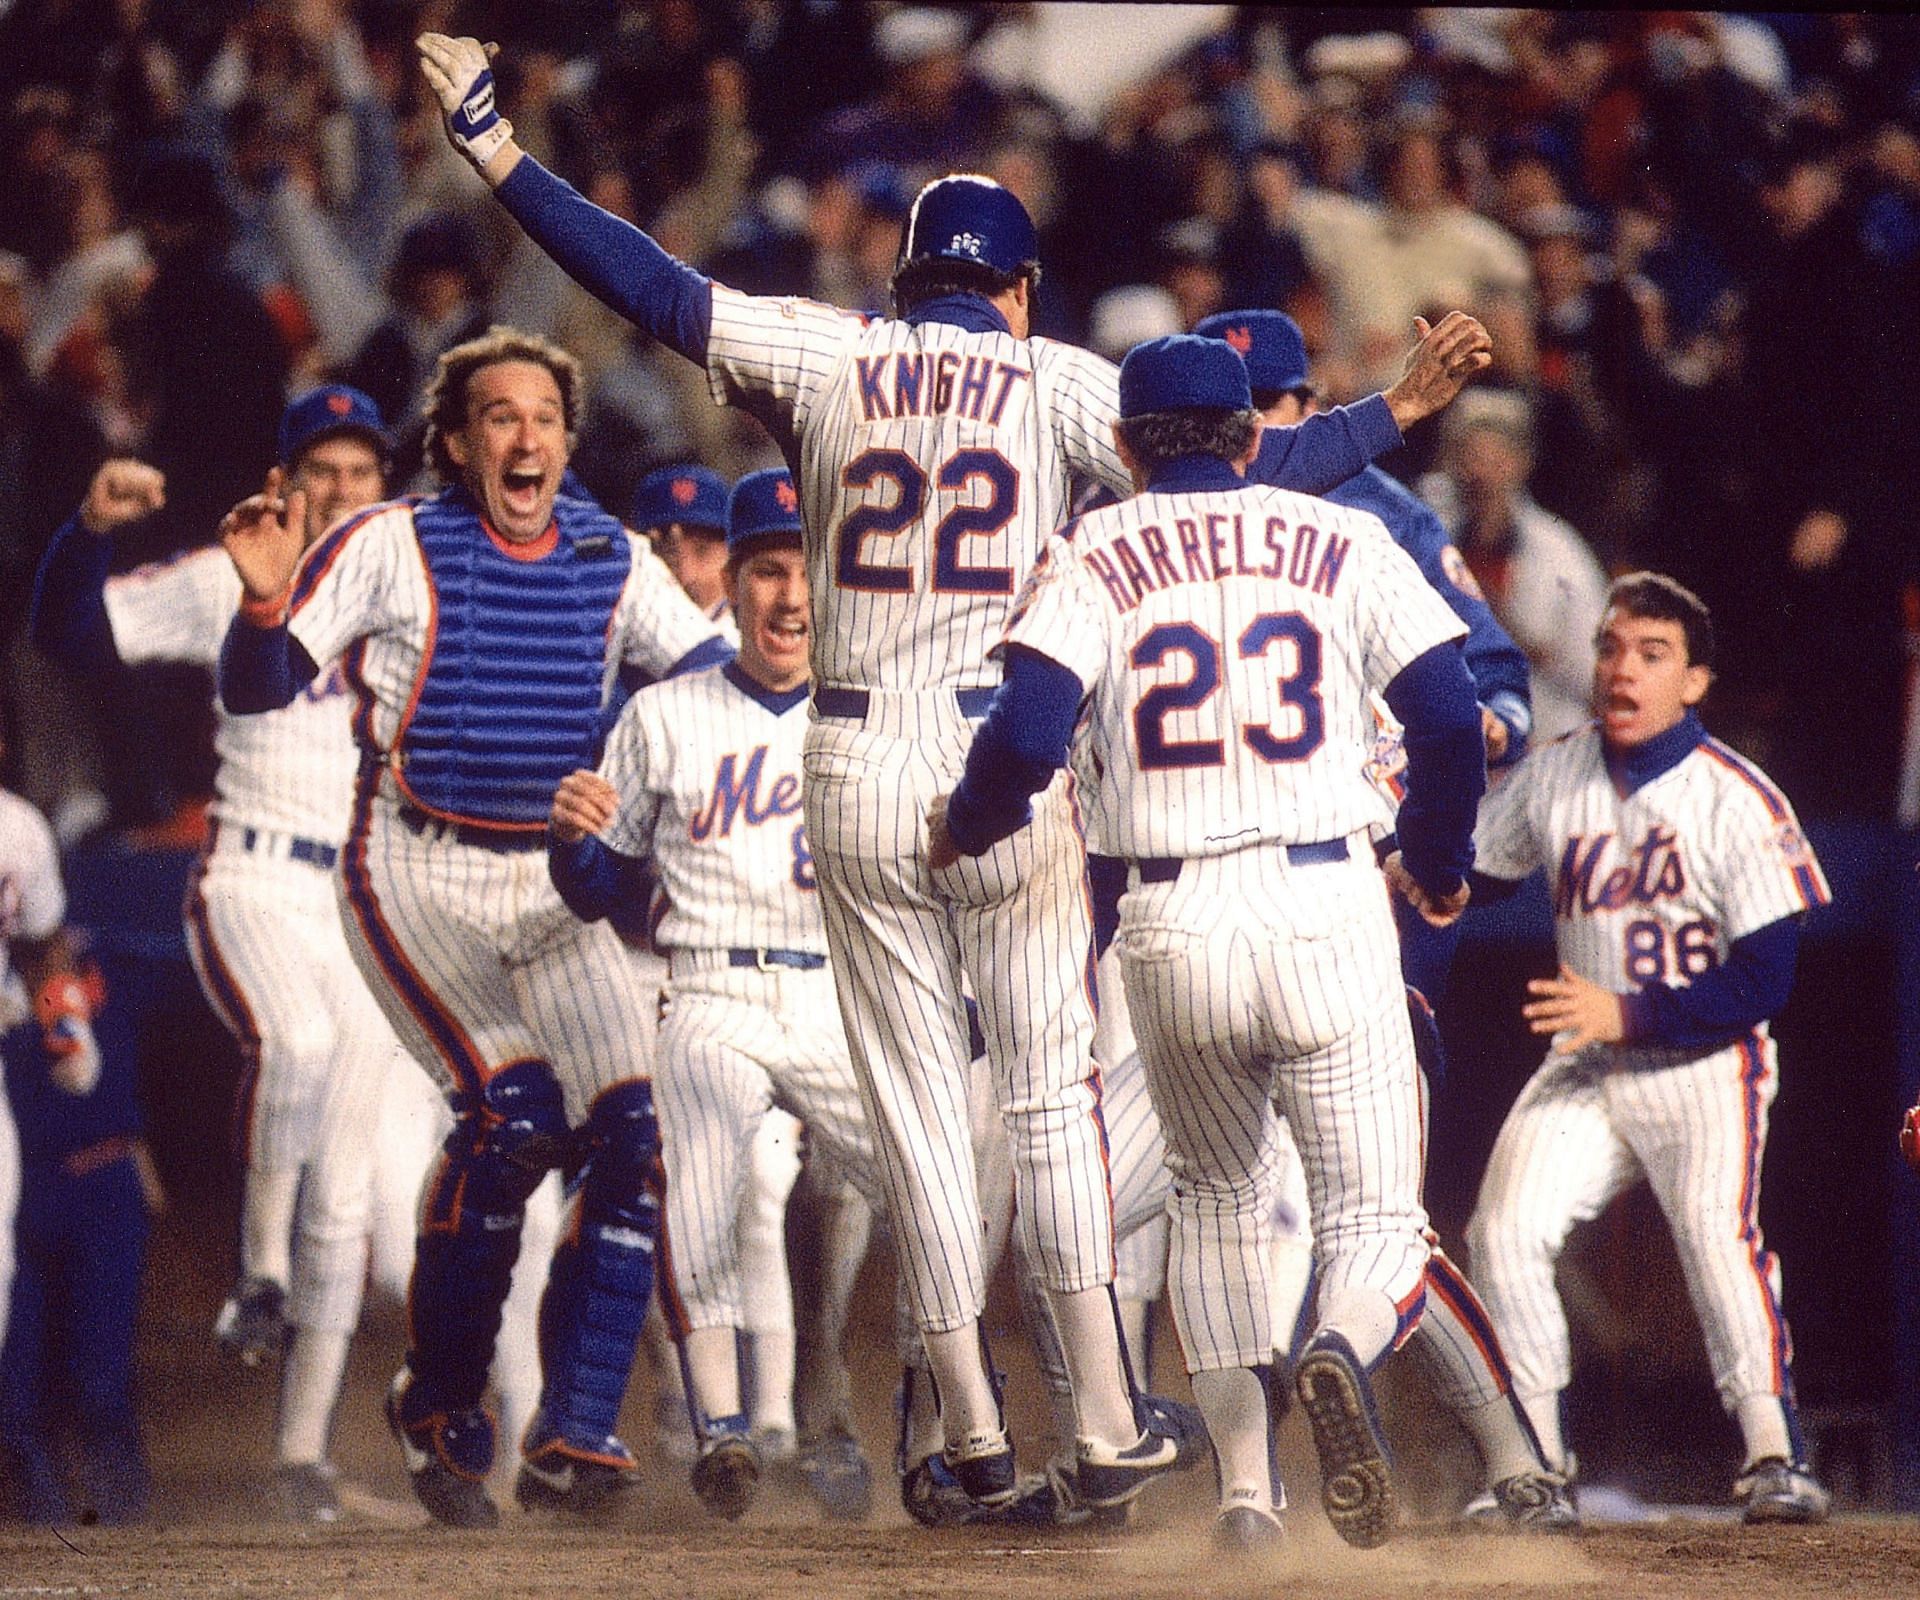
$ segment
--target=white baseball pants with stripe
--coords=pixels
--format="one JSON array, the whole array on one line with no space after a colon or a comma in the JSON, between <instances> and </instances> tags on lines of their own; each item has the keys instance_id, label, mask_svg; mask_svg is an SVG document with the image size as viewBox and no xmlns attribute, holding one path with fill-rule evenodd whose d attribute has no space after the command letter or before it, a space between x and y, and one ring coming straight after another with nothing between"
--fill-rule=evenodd
<instances>
[{"instance_id":1,"label":"white baseball pants with stripe","mask_svg":"<svg viewBox=\"0 0 1920 1600\"><path fill-rule=\"evenodd\" d=\"M348 845L341 873L342 898L352 954L408 1050L447 1092L472 1091L512 1061L548 1061L561 1088L570 1125L582 1124L596 1096L616 1083L648 1076L642 1010L652 1002L626 949L607 923L582 924L565 906L548 877L545 849L500 851L470 844L437 827L416 834L383 799L376 799Z\"/></svg>"},{"instance_id":2,"label":"white baseball pants with stripe","mask_svg":"<svg viewBox=\"0 0 1920 1600\"><path fill-rule=\"evenodd\" d=\"M1114 1272L1113 1220L1091 1047L1094 1022L1086 972L1092 931L1082 848L1066 775L1035 801L1035 821L985 854L934 875L926 860L928 806L958 781L974 729L951 694L875 694L863 721L818 717L809 725L805 754L805 811L846 1033L875 1140L915 1320L930 1335L963 1328L984 1310L985 1279L966 1095L968 1037L961 983L970 978L977 996L1000 1113L1010 1139L1023 1250L1050 1289L1071 1292L1110 1283Z\"/></svg>"},{"instance_id":3,"label":"white baseball pants with stripe","mask_svg":"<svg viewBox=\"0 0 1920 1600\"><path fill-rule=\"evenodd\" d=\"M1173 881L1135 886L1122 900L1119 938L1128 999L1167 1147L1171 1183L1173 1312L1191 1372L1264 1365L1287 1330L1275 1330L1268 1285L1275 1197L1283 1157L1276 1108L1291 1126L1306 1170L1320 1276L1320 1315L1361 1291L1387 1320L1404 1322L1420 1301L1427 1261L1417 1069L1405 1013L1396 940L1383 881L1368 852L1345 861L1296 866L1270 846L1187 862ZM1379 1340L1352 1339L1365 1360L1378 1353Z\"/></svg>"},{"instance_id":4,"label":"white baseball pants with stripe","mask_svg":"<svg viewBox=\"0 0 1920 1600\"><path fill-rule=\"evenodd\" d=\"M746 1298L738 1236L742 1207L753 1178L753 1145L767 1112L776 1105L801 1119L816 1147L857 1183L872 1205L883 1206L859 1093L849 1063L829 969L736 969L725 965L725 953L679 952L674 957L668 1010L660 1031L654 1084L667 1173L666 1256L685 1327L744 1326Z\"/></svg>"},{"instance_id":5,"label":"white baseball pants with stripe","mask_svg":"<svg viewBox=\"0 0 1920 1600\"><path fill-rule=\"evenodd\" d=\"M1743 1398L1764 1395L1791 1399L1791 1341L1781 1305L1779 1260L1764 1248L1758 1218L1760 1168L1778 1073L1772 1041L1758 1036L1692 1061L1600 1046L1574 1055L1551 1054L1522 1091L1496 1140L1468 1232L1474 1275L1509 1355L1517 1391L1526 1399L1558 1393L1572 1378L1568 1324L1554 1281L1554 1265L1573 1226L1598 1217L1615 1196L1644 1179L1650 1184L1672 1231L1722 1402L1731 1413Z\"/></svg>"},{"instance_id":6,"label":"white baseball pants with stripe","mask_svg":"<svg viewBox=\"0 0 1920 1600\"><path fill-rule=\"evenodd\" d=\"M238 829L222 829L190 886L185 922L189 954L211 1006L240 1045L250 1078L243 1087L244 1151L250 1209L257 1193L280 1193L292 1213L284 1219L248 1217L246 1255L256 1254L263 1229L277 1242L292 1234L288 1315L294 1324L350 1332L357 1320L364 1272L374 1148L368 1134L400 1044L348 952L332 872L284 854L285 839L256 833L256 849L244 849ZM248 1259L244 1270L262 1271L261 1261ZM265 1275L278 1277L276 1258Z\"/></svg>"}]
</instances>

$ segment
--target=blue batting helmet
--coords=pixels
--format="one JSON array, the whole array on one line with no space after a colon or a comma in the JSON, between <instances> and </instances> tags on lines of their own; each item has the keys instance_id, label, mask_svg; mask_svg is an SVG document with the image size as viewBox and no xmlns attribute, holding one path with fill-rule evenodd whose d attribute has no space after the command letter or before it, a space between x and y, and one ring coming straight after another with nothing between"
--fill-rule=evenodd
<instances>
[{"instance_id":1,"label":"blue batting helmet","mask_svg":"<svg viewBox=\"0 0 1920 1600\"><path fill-rule=\"evenodd\" d=\"M958 174L935 179L924 186L912 203L903 229L899 263L902 268L924 261L939 260L975 264L1009 275L1038 271L1038 236L1026 208L1015 195L990 178L973 174Z\"/></svg>"}]
</instances>

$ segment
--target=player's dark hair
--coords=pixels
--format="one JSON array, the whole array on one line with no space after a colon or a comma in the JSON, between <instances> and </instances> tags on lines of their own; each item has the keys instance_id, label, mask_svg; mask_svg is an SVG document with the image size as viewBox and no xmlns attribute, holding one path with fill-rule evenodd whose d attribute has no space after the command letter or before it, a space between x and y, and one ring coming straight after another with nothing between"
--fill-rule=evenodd
<instances>
[{"instance_id":1,"label":"player's dark hair","mask_svg":"<svg viewBox=\"0 0 1920 1600\"><path fill-rule=\"evenodd\" d=\"M1688 664L1712 668L1714 653L1714 633L1710 610L1699 597L1671 577L1653 571L1639 571L1622 576L1611 584L1607 597L1607 605L1639 619L1671 621L1681 625L1687 647Z\"/></svg>"},{"instance_id":2,"label":"player's dark hair","mask_svg":"<svg viewBox=\"0 0 1920 1600\"><path fill-rule=\"evenodd\" d=\"M457 483L461 470L447 449L446 437L466 425L470 382L482 368L508 361L524 361L543 366L553 375L561 395L565 425L570 445L577 432L582 382L579 364L572 355L549 341L503 325L494 325L484 334L447 350L439 359L425 391L425 451L442 482Z\"/></svg>"},{"instance_id":3,"label":"player's dark hair","mask_svg":"<svg viewBox=\"0 0 1920 1600\"><path fill-rule=\"evenodd\" d=\"M1125 417L1118 423L1129 452L1149 475L1173 460L1194 455L1214 456L1230 462L1240 461L1253 442L1260 419L1256 411L1228 411L1212 408L1190 408Z\"/></svg>"},{"instance_id":4,"label":"player's dark hair","mask_svg":"<svg viewBox=\"0 0 1920 1600\"><path fill-rule=\"evenodd\" d=\"M900 265L891 279L890 290L895 316L904 316L916 306L930 300L963 293L990 299L1008 290L1023 279L1028 283L1030 296L1036 292L1041 274L1038 263L1030 263L1011 274L983 264L930 257Z\"/></svg>"}]
</instances>

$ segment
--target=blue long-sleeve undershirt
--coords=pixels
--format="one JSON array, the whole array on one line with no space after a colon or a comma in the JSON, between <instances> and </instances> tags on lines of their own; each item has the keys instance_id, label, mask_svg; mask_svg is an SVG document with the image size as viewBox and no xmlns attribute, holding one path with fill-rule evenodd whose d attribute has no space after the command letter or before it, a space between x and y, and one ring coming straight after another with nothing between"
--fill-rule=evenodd
<instances>
[{"instance_id":1,"label":"blue long-sleeve undershirt","mask_svg":"<svg viewBox=\"0 0 1920 1600\"><path fill-rule=\"evenodd\" d=\"M1473 833L1478 804L1485 787L1485 757L1479 706L1459 644L1452 642L1428 650L1405 667L1386 687L1383 697L1403 726L1407 759L1406 790L1395 825L1404 866L1422 887L1440 896L1455 892L1471 868L1474 856Z\"/></svg>"},{"instance_id":2,"label":"blue long-sleeve undershirt","mask_svg":"<svg viewBox=\"0 0 1920 1600\"><path fill-rule=\"evenodd\" d=\"M653 880L649 862L617 852L590 834L571 844L549 834L548 865L550 878L564 903L581 921L596 922L623 909L640 908L642 918L652 894Z\"/></svg>"},{"instance_id":3,"label":"blue long-sleeve undershirt","mask_svg":"<svg viewBox=\"0 0 1920 1600\"><path fill-rule=\"evenodd\" d=\"M1003 679L974 738L963 777L948 800L947 825L952 839L964 854L978 855L1031 821L1031 797L1046 787L1056 770L1064 765L1085 689L1078 677L1062 664L1017 644L1004 648Z\"/></svg>"},{"instance_id":4,"label":"blue long-sleeve undershirt","mask_svg":"<svg viewBox=\"0 0 1920 1600\"><path fill-rule=\"evenodd\" d=\"M1739 1039L1780 1011L1791 989L1800 938L1800 918L1792 914L1732 942L1726 960L1679 987L1653 982L1621 1000L1627 1044L1693 1048L1722 1046Z\"/></svg>"},{"instance_id":5,"label":"blue long-sleeve undershirt","mask_svg":"<svg viewBox=\"0 0 1920 1600\"><path fill-rule=\"evenodd\" d=\"M111 552L109 541L89 534L80 524L77 513L60 526L45 551L35 577L30 616L31 641L45 654L72 670L85 673L111 664L119 659L104 601L104 588L110 570Z\"/></svg>"},{"instance_id":6,"label":"blue long-sleeve undershirt","mask_svg":"<svg viewBox=\"0 0 1920 1600\"><path fill-rule=\"evenodd\" d=\"M709 279L666 252L644 231L600 208L531 157L524 156L494 193L529 236L586 290L653 337L704 367L711 327L712 285Z\"/></svg>"},{"instance_id":7,"label":"blue long-sleeve undershirt","mask_svg":"<svg viewBox=\"0 0 1920 1600\"><path fill-rule=\"evenodd\" d=\"M275 711L291 704L300 691L318 676L318 666L284 623L265 628L236 614L227 630L220 653L217 682L222 705L232 714L245 715Z\"/></svg>"}]
</instances>

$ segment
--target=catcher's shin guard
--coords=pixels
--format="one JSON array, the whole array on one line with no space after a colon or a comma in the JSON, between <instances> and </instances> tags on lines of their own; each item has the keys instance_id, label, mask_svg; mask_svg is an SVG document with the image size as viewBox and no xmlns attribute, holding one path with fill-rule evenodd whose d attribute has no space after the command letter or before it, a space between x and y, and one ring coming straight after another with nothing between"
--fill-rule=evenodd
<instances>
[{"instance_id":1,"label":"catcher's shin guard","mask_svg":"<svg viewBox=\"0 0 1920 1600\"><path fill-rule=\"evenodd\" d=\"M496 1074L481 1091L454 1096L455 1126L444 1141L442 1159L427 1191L408 1298L409 1332L408 1369L419 1392L416 1401L436 1410L461 1411L480 1404L518 1249L525 1204L566 1139L567 1125L560 1090L545 1062L516 1061Z\"/></svg>"},{"instance_id":2,"label":"catcher's shin guard","mask_svg":"<svg viewBox=\"0 0 1920 1600\"><path fill-rule=\"evenodd\" d=\"M614 1434L652 1288L660 1209L657 1126L649 1083L629 1080L604 1092L594 1104L587 1126L593 1148L573 1199L573 1224L556 1250L539 1316L544 1382L540 1415L567 1451L589 1460L625 1461L626 1453Z\"/></svg>"}]
</instances>

